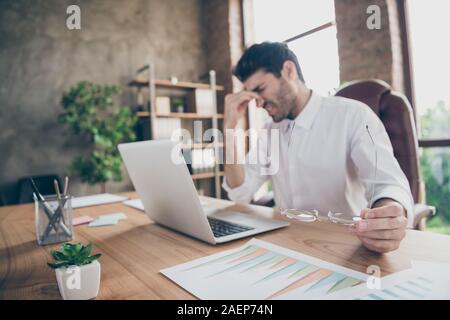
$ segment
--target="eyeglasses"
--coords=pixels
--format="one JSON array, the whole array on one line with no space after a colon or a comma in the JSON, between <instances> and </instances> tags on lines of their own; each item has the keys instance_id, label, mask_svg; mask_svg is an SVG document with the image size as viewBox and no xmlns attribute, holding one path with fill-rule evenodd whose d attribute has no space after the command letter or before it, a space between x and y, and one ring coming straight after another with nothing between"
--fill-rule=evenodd
<instances>
[{"instance_id":1,"label":"eyeglasses","mask_svg":"<svg viewBox=\"0 0 450 320\"><path fill-rule=\"evenodd\" d=\"M318 210L290 209L284 209L280 208L280 213L288 218L298 220L304 222L309 222L322 221L327 220L337 224L344 225L353 225L360 221L361 217L353 215L348 213L334 212L329 211L326 217L320 216ZM374 178L372 184L372 192L369 204L370 205L374 204L372 202L374 197L375 189L375 183L377 174L378 160L377 152L375 143L370 132L368 125L366 125L366 129L374 148L375 162Z\"/></svg>"},{"instance_id":2,"label":"eyeglasses","mask_svg":"<svg viewBox=\"0 0 450 320\"><path fill-rule=\"evenodd\" d=\"M353 225L362 219L360 217L349 214L337 212L333 212L329 211L326 217L320 216L318 210L289 209L280 209L280 213L288 218L298 220L304 222L308 222L321 221L328 220L334 223L344 225Z\"/></svg>"}]
</instances>

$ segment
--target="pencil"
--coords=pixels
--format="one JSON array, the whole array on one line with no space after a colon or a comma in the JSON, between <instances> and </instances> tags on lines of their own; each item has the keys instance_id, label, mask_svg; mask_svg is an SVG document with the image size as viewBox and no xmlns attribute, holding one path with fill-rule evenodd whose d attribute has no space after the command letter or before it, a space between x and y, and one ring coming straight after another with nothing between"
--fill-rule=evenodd
<instances>
[{"instance_id":1,"label":"pencil","mask_svg":"<svg viewBox=\"0 0 450 320\"><path fill-rule=\"evenodd\" d=\"M55 178L54 181L54 187L59 201L61 198L61 196L58 182Z\"/></svg>"},{"instance_id":2,"label":"pencil","mask_svg":"<svg viewBox=\"0 0 450 320\"><path fill-rule=\"evenodd\" d=\"M68 186L69 180L68 176L65 176L64 185L63 196L66 196L68 191Z\"/></svg>"}]
</instances>

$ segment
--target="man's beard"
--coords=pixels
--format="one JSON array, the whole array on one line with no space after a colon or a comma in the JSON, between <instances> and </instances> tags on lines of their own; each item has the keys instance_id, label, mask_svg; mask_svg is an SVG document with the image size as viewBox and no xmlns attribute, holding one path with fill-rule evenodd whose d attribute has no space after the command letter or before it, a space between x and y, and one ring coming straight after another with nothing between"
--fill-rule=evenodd
<instances>
[{"instance_id":1,"label":"man's beard","mask_svg":"<svg viewBox=\"0 0 450 320\"><path fill-rule=\"evenodd\" d=\"M290 115L295 106L296 101L295 96L289 87L287 83L283 82L286 80L282 80L279 91L277 95L277 100L270 103L275 109L276 113L271 116L274 122L280 122L287 118L291 119Z\"/></svg>"}]
</instances>

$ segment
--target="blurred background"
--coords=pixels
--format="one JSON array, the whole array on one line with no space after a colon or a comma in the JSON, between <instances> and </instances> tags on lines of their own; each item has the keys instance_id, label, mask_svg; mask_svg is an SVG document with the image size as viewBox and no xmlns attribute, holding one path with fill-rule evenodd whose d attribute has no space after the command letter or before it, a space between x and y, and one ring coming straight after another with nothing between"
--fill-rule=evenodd
<instances>
[{"instance_id":1,"label":"blurred background","mask_svg":"<svg viewBox=\"0 0 450 320\"><path fill-rule=\"evenodd\" d=\"M224 94L242 89L239 81L231 75L231 71L246 47L256 42L295 39L288 42L290 48L297 54L307 85L323 95L333 95L342 87L356 80L375 79L382 80L394 91L403 95L411 106L412 118L417 129L418 161L420 165L420 202L436 207L438 214L427 221L426 231L450 233L450 88L448 77L450 70L450 43L447 39L450 26L446 16L450 10L450 2L446 0L235 0L33 0L0 0L0 205L9 205L27 202L21 195L21 181L26 177L71 175L71 192L76 195L133 190L132 186L119 161L115 161L117 154L109 144L115 142L156 138L155 134L171 128L191 126L190 120L200 118L207 127L221 126ZM200 193L225 197L217 183L222 177L221 171L206 171L198 166L190 169ZM218 85L216 110L200 110L199 106L204 88L211 89L211 70L215 71L214 79ZM266 119L266 114L251 109L243 127L259 127ZM71 4L79 7L80 29L68 27L77 12L67 10ZM166 106L165 123L151 117L152 107L162 110ZM368 18L375 18L379 14L379 28L368 27ZM192 109L190 95L196 99L197 109ZM148 64L152 72L138 70ZM270 191L270 184L262 192ZM87 176L96 177L89 182Z\"/></svg>"}]
</instances>

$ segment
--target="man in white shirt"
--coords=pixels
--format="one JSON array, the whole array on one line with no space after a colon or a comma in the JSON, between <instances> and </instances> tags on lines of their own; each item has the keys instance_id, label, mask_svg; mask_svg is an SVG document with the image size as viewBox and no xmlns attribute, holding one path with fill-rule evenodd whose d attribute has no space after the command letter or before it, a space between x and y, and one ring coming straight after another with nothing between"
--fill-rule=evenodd
<instances>
[{"instance_id":1,"label":"man in white shirt","mask_svg":"<svg viewBox=\"0 0 450 320\"><path fill-rule=\"evenodd\" d=\"M368 249L378 252L387 252L397 249L405 234L405 228L413 224L413 202L408 182L393 154L391 143L382 123L372 110L366 105L357 101L339 97L321 97L306 87L296 56L285 44L264 42L248 48L236 66L234 73L244 84L244 91L225 96L224 131L234 130L239 119L243 117L250 101L255 100L257 106L265 109L274 121L267 124L266 129L279 129L279 156L270 155L270 159L278 158L279 169L270 175L264 174L263 164L250 162L248 156L245 164L225 160L225 177L223 185L231 200L238 202L249 202L255 193L266 180L272 181L276 206L280 208L316 209L323 213L330 211L360 215L362 220L348 230L356 235ZM260 136L258 145L267 148L261 153L269 155L268 140ZM236 144L226 134L225 146L228 154Z\"/></svg>"}]
</instances>

